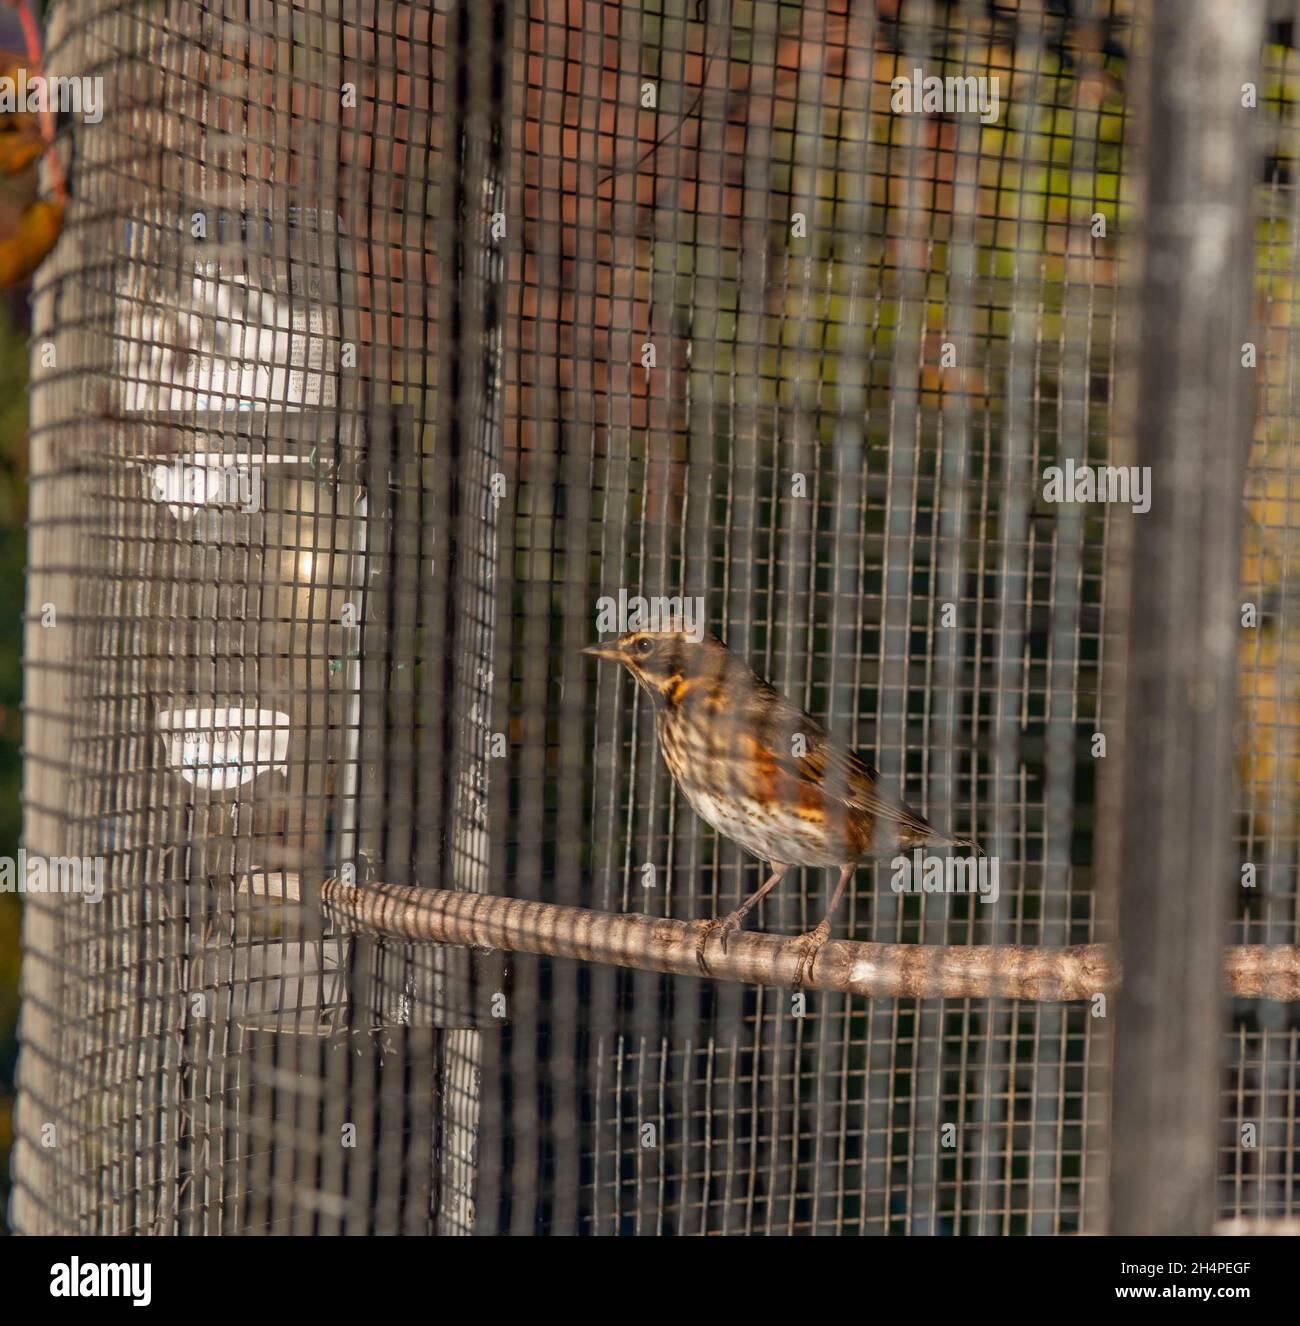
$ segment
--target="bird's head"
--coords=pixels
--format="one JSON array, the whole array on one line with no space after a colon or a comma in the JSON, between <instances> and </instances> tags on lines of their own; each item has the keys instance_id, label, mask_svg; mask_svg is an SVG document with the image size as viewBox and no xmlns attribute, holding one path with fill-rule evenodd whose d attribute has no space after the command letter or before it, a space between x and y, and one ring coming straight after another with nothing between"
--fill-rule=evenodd
<instances>
[{"instance_id":1,"label":"bird's head","mask_svg":"<svg viewBox=\"0 0 1300 1326\"><path fill-rule=\"evenodd\" d=\"M705 632L698 641L683 632L638 630L628 632L607 643L588 646L582 651L588 655L622 664L656 702L675 704L701 683L718 683L726 673L729 656L725 645L713 633Z\"/></svg>"}]
</instances>

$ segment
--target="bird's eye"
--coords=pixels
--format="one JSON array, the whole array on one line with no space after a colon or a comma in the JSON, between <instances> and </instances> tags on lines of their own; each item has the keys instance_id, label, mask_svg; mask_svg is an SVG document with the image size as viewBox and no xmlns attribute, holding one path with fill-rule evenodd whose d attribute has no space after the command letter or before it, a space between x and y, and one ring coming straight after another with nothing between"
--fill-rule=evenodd
<instances>
[{"instance_id":1,"label":"bird's eye","mask_svg":"<svg viewBox=\"0 0 1300 1326\"><path fill-rule=\"evenodd\" d=\"M634 647L635 651L639 656L644 657L650 654L653 649L653 642L647 638L643 637L639 639Z\"/></svg>"}]
</instances>

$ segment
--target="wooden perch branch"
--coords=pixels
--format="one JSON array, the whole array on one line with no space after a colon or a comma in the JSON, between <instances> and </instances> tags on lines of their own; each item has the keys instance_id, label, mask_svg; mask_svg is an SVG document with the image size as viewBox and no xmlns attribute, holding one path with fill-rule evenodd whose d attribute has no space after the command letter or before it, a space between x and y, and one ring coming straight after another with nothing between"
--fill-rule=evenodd
<instances>
[{"instance_id":1,"label":"wooden perch branch","mask_svg":"<svg viewBox=\"0 0 1300 1326\"><path fill-rule=\"evenodd\" d=\"M348 884L329 879L322 887L322 901L333 916L374 934L414 942L472 946L577 959L651 971L697 975L696 942L704 922L684 922L631 913L619 914L480 894L434 890L380 883ZM1093 944L1063 947L884 944L831 940L821 952L805 987L874 997L996 997L1046 1001L1082 1000L1119 987L1119 963L1109 945ZM776 986L792 986L798 959L797 943L789 937L757 932L732 934L725 955L716 940L709 941L707 954L713 978ZM1300 946L1235 946L1225 953L1225 988L1234 995L1283 1000L1300 999Z\"/></svg>"}]
</instances>

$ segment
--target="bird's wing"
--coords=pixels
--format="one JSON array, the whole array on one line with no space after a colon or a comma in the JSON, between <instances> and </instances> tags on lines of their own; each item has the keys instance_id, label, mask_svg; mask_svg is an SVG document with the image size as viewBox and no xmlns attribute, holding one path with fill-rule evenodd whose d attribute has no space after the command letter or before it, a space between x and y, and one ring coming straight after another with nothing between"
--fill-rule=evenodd
<instances>
[{"instance_id":1,"label":"bird's wing","mask_svg":"<svg viewBox=\"0 0 1300 1326\"><path fill-rule=\"evenodd\" d=\"M878 772L854 753L838 747L828 738L815 746L810 746L807 754L798 761L804 776L817 783L825 794L836 797L853 809L869 815L876 821L893 824L922 833L933 834L934 830L927 820L907 806L903 801L881 788Z\"/></svg>"},{"instance_id":2,"label":"bird's wing","mask_svg":"<svg viewBox=\"0 0 1300 1326\"><path fill-rule=\"evenodd\" d=\"M802 781L817 787L823 795L831 797L853 810L869 815L874 820L927 835L937 836L928 821L881 787L879 773L853 752L838 745L817 720L782 699L771 711L775 736L769 743L778 763ZM796 735L802 735L804 753L797 756L793 754Z\"/></svg>"}]
</instances>

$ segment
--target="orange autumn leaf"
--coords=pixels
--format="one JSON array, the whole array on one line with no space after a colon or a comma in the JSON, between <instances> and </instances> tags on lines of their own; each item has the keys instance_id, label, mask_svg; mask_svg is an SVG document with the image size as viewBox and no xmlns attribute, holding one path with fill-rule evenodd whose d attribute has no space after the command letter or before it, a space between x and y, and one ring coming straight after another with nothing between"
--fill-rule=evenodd
<instances>
[{"instance_id":1,"label":"orange autumn leaf","mask_svg":"<svg viewBox=\"0 0 1300 1326\"><path fill-rule=\"evenodd\" d=\"M45 150L46 144L40 136L12 133L0 133L0 172L6 175L18 174L36 161Z\"/></svg>"},{"instance_id":2,"label":"orange autumn leaf","mask_svg":"<svg viewBox=\"0 0 1300 1326\"><path fill-rule=\"evenodd\" d=\"M0 286L9 286L28 278L53 248L61 231L65 207L61 201L37 199L24 210L16 233L0 240Z\"/></svg>"}]
</instances>

